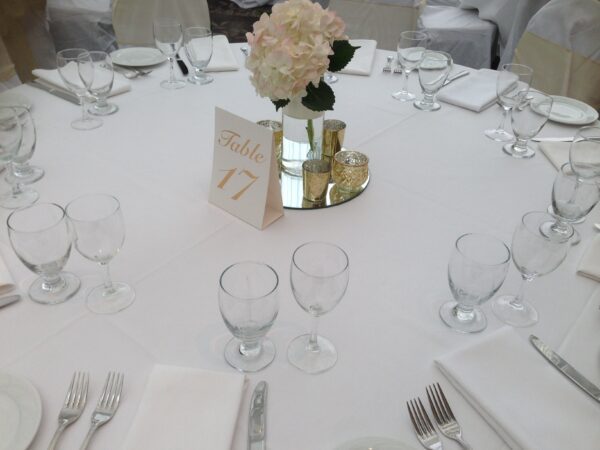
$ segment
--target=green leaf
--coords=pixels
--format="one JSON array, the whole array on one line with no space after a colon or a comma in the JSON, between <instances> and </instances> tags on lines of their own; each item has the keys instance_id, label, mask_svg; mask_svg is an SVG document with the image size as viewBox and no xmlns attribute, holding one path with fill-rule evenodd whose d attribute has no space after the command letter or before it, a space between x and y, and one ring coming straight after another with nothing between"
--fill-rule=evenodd
<instances>
[{"instance_id":1,"label":"green leaf","mask_svg":"<svg viewBox=\"0 0 600 450\"><path fill-rule=\"evenodd\" d=\"M306 89L308 94L302 98L302 104L309 109L313 111L319 111L333 110L333 106L335 102L335 96L333 91L329 85L322 80L321 79L319 84L316 88L312 83L309 83Z\"/></svg>"},{"instance_id":2,"label":"green leaf","mask_svg":"<svg viewBox=\"0 0 600 450\"><path fill-rule=\"evenodd\" d=\"M332 47L334 54L329 56L329 65L328 70L331 72L336 72L342 70L350 61L354 55L355 51L361 47L357 46L353 46L346 40L339 40L333 42Z\"/></svg>"},{"instance_id":3,"label":"green leaf","mask_svg":"<svg viewBox=\"0 0 600 450\"><path fill-rule=\"evenodd\" d=\"M276 111L280 108L282 108L286 106L290 101L289 99L281 99L279 100L272 100L272 102L275 106L276 107Z\"/></svg>"}]
</instances>

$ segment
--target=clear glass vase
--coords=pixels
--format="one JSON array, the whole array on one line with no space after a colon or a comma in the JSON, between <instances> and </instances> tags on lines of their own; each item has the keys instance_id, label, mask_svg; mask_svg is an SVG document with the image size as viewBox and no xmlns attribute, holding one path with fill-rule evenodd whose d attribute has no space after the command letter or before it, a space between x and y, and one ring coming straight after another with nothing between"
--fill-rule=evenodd
<instances>
[{"instance_id":1,"label":"clear glass vase","mask_svg":"<svg viewBox=\"0 0 600 450\"><path fill-rule=\"evenodd\" d=\"M310 110L301 104L301 99L292 99L288 105L283 108L283 116L282 120L283 128L282 159L282 169L291 176L302 176L302 165L304 161L311 159L320 158L321 153L324 113Z\"/></svg>"}]
</instances>

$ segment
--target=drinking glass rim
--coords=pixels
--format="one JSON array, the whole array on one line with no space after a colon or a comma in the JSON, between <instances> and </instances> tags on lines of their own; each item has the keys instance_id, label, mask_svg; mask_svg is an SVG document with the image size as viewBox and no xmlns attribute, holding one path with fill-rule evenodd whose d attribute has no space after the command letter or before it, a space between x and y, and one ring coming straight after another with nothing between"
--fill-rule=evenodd
<instances>
[{"instance_id":1,"label":"drinking glass rim","mask_svg":"<svg viewBox=\"0 0 600 450\"><path fill-rule=\"evenodd\" d=\"M464 233L456 239L455 244L455 248L458 253L466 259L471 262L478 264L482 266L492 267L501 266L509 262L511 258L511 252L509 248L504 241L486 233ZM466 255L459 247L459 241L468 236L472 236L483 237L494 240L502 244L507 253L506 259L500 262L491 264L478 261Z\"/></svg>"},{"instance_id":2,"label":"drinking glass rim","mask_svg":"<svg viewBox=\"0 0 600 450\"><path fill-rule=\"evenodd\" d=\"M110 194L96 193L92 193L90 194L84 194L72 200L66 205L65 209L65 213L70 220L77 222L93 222L105 219L111 216L120 210L120 203L118 199L114 196ZM102 197L111 198L115 203L115 208L110 212L106 214L96 218L92 219L79 219L72 216L68 211L70 206L82 199L89 198L93 197Z\"/></svg>"},{"instance_id":3,"label":"drinking glass rim","mask_svg":"<svg viewBox=\"0 0 600 450\"><path fill-rule=\"evenodd\" d=\"M568 177L572 177L576 178L578 183L585 184L595 185L596 183L597 177L589 178L585 178L579 177L571 166L571 162L566 162L560 167L559 171L563 176ZM571 173L565 173L565 172L569 166L570 167Z\"/></svg>"},{"instance_id":4,"label":"drinking glass rim","mask_svg":"<svg viewBox=\"0 0 600 450\"><path fill-rule=\"evenodd\" d=\"M316 278L322 279L331 278L335 277L341 274L347 270L349 266L349 258L346 252L339 246L335 244L323 241L309 241L297 247L294 251L292 257L292 263L298 270L306 275ZM297 252L302 248L306 246L313 244L323 244L328 246L337 248L344 255L346 262L343 268L339 271L335 273L328 275L323 275L313 274L299 267L295 260Z\"/></svg>"},{"instance_id":5,"label":"drinking glass rim","mask_svg":"<svg viewBox=\"0 0 600 450\"><path fill-rule=\"evenodd\" d=\"M263 299L269 296L277 290L279 283L279 277L276 271L270 265L260 261L248 260L237 262L226 267L222 272L219 278L219 285L222 291L234 298L242 300L254 301ZM274 286L271 290L264 294L259 296L245 297L241 297L237 295L232 294L229 290L224 287L223 282L223 278L226 273L232 268L244 264L251 264L263 266L269 269L273 273L275 277L275 281Z\"/></svg>"},{"instance_id":6,"label":"drinking glass rim","mask_svg":"<svg viewBox=\"0 0 600 450\"><path fill-rule=\"evenodd\" d=\"M69 48L61 50L55 54L57 58L59 57L67 61L74 61L78 60L81 54L84 53L90 54L88 50L83 48L73 47L75 48ZM64 54L73 51L79 51L76 56L64 56Z\"/></svg>"},{"instance_id":7,"label":"drinking glass rim","mask_svg":"<svg viewBox=\"0 0 600 450\"><path fill-rule=\"evenodd\" d=\"M428 34L422 31L414 30L406 30L400 33L400 37L398 41L399 42L402 37L404 37L411 40L425 40L429 38Z\"/></svg>"},{"instance_id":8,"label":"drinking glass rim","mask_svg":"<svg viewBox=\"0 0 600 450\"><path fill-rule=\"evenodd\" d=\"M206 32L206 34L202 36L193 35L195 36L193 37L208 37L213 35L212 31L210 27L200 26L191 26L183 29L184 34L188 34L192 31L197 31L201 30Z\"/></svg>"},{"instance_id":9,"label":"drinking glass rim","mask_svg":"<svg viewBox=\"0 0 600 450\"><path fill-rule=\"evenodd\" d=\"M17 209L10 213L7 219L7 226L9 230L14 232L23 234L38 233L43 232L49 230L53 228L62 222L66 218L66 213L65 209L56 203L50 202L42 202L38 203L35 203L26 207ZM57 221L46 227L35 230L29 231L19 230L15 228L10 223L11 219L15 215L24 211L41 206L54 206L58 208L61 212L61 217Z\"/></svg>"},{"instance_id":10,"label":"drinking glass rim","mask_svg":"<svg viewBox=\"0 0 600 450\"><path fill-rule=\"evenodd\" d=\"M153 25L156 26L162 27L171 26L178 26L183 29L181 22L177 19L173 17L158 17L153 20Z\"/></svg>"},{"instance_id":11,"label":"drinking glass rim","mask_svg":"<svg viewBox=\"0 0 600 450\"><path fill-rule=\"evenodd\" d=\"M522 69L526 69L522 72L516 72L510 71L518 75L532 75L533 73L533 69L527 65L515 63L507 63L503 65L502 64L501 70L505 70L506 71L508 67L512 67Z\"/></svg>"}]
</instances>

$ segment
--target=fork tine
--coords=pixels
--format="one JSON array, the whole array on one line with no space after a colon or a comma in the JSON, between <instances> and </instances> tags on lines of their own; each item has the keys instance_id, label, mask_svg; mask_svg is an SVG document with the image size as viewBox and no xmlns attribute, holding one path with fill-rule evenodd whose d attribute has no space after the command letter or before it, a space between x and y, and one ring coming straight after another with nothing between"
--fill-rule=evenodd
<instances>
[{"instance_id":1,"label":"fork tine","mask_svg":"<svg viewBox=\"0 0 600 450\"><path fill-rule=\"evenodd\" d=\"M422 437L428 435L428 432L422 416L420 412L417 404L415 399L411 399L411 405L416 418L416 420L419 426L419 433Z\"/></svg>"},{"instance_id":2,"label":"fork tine","mask_svg":"<svg viewBox=\"0 0 600 450\"><path fill-rule=\"evenodd\" d=\"M117 408L119 404L123 386L124 378L124 374L119 372L117 380L116 396L114 408L116 409Z\"/></svg>"},{"instance_id":3,"label":"fork tine","mask_svg":"<svg viewBox=\"0 0 600 450\"><path fill-rule=\"evenodd\" d=\"M81 372L76 372L75 377L75 383L74 383L72 395L70 397L69 404L68 406L72 408L76 405L78 401L80 396L81 382Z\"/></svg>"},{"instance_id":4,"label":"fork tine","mask_svg":"<svg viewBox=\"0 0 600 450\"><path fill-rule=\"evenodd\" d=\"M89 384L89 375L86 371L84 374L84 383L82 400L82 404L85 405L87 401L87 397Z\"/></svg>"},{"instance_id":5,"label":"fork tine","mask_svg":"<svg viewBox=\"0 0 600 450\"><path fill-rule=\"evenodd\" d=\"M75 372L71 380L65 399L64 406L68 406L71 400L72 395L75 382L76 378L77 378L78 372Z\"/></svg>"},{"instance_id":6,"label":"fork tine","mask_svg":"<svg viewBox=\"0 0 600 450\"><path fill-rule=\"evenodd\" d=\"M442 423L442 420L440 415L439 414L439 407L436 400L434 393L432 391L431 386L427 386L426 389L427 397L435 420L438 424L438 425Z\"/></svg>"},{"instance_id":7,"label":"fork tine","mask_svg":"<svg viewBox=\"0 0 600 450\"><path fill-rule=\"evenodd\" d=\"M85 401L87 393L87 373L79 373L80 376L78 382L77 397L75 402L73 406L77 408L81 405L85 405Z\"/></svg>"},{"instance_id":8,"label":"fork tine","mask_svg":"<svg viewBox=\"0 0 600 450\"><path fill-rule=\"evenodd\" d=\"M445 406L442 401L441 397L435 385L432 385L429 387L432 391L432 395L434 396L434 400L442 421L442 423L448 423L452 420L446 410Z\"/></svg>"},{"instance_id":9,"label":"fork tine","mask_svg":"<svg viewBox=\"0 0 600 450\"><path fill-rule=\"evenodd\" d=\"M417 411L416 406L414 399L411 399L410 402L409 411L415 427L415 430L419 436L422 436L427 433L425 433L424 428Z\"/></svg>"},{"instance_id":10,"label":"fork tine","mask_svg":"<svg viewBox=\"0 0 600 450\"><path fill-rule=\"evenodd\" d=\"M455 421L456 420L451 409L449 404L441 387L438 382L436 384L437 390L439 393L445 407L445 410L450 419Z\"/></svg>"},{"instance_id":11,"label":"fork tine","mask_svg":"<svg viewBox=\"0 0 600 450\"><path fill-rule=\"evenodd\" d=\"M411 421L415 430L418 433L416 434L420 434L418 425L417 424L415 420L411 406L409 402L406 402L407 407Z\"/></svg>"},{"instance_id":12,"label":"fork tine","mask_svg":"<svg viewBox=\"0 0 600 450\"><path fill-rule=\"evenodd\" d=\"M427 429L427 433L429 434L433 434L435 430L434 431L433 425L430 420L428 415L419 397L418 399L417 397L420 409L420 413L422 414L424 422L426 423Z\"/></svg>"},{"instance_id":13,"label":"fork tine","mask_svg":"<svg viewBox=\"0 0 600 450\"><path fill-rule=\"evenodd\" d=\"M104 405L105 399L106 398L108 394L109 386L111 379L112 371L107 377L100 397L98 401L98 406L100 407Z\"/></svg>"}]
</instances>

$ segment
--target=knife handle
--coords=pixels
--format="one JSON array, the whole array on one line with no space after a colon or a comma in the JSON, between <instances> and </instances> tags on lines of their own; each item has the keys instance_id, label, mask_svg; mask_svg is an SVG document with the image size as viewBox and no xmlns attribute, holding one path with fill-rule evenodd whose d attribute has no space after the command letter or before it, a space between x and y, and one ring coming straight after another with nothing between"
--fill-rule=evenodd
<instances>
[{"instance_id":1,"label":"knife handle","mask_svg":"<svg viewBox=\"0 0 600 450\"><path fill-rule=\"evenodd\" d=\"M189 74L189 70L187 66L183 60L182 60L178 54L176 54L176 60L179 67L183 75L187 75Z\"/></svg>"}]
</instances>

